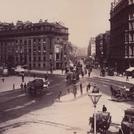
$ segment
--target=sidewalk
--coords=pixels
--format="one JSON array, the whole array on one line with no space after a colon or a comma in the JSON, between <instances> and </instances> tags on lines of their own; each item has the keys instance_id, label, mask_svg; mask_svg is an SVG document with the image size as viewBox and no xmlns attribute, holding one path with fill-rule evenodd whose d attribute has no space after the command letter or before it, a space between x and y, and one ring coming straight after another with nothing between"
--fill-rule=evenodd
<instances>
[{"instance_id":1,"label":"sidewalk","mask_svg":"<svg viewBox=\"0 0 134 134\"><path fill-rule=\"evenodd\" d=\"M125 82L132 84L134 84L134 78L130 77L129 76L128 80L126 80L126 76L117 76L113 75L115 76L110 76L106 75L105 77L100 76L100 71L96 69L93 69L92 74L91 72L91 77L97 77L101 78L114 80L118 81Z\"/></svg>"},{"instance_id":2,"label":"sidewalk","mask_svg":"<svg viewBox=\"0 0 134 134\"><path fill-rule=\"evenodd\" d=\"M45 74L52 74L53 76L53 74L56 75L65 75L63 74L65 73L60 70L53 70L53 72L51 73L50 71L42 70L26 70L24 71L28 73L32 73Z\"/></svg>"}]
</instances>

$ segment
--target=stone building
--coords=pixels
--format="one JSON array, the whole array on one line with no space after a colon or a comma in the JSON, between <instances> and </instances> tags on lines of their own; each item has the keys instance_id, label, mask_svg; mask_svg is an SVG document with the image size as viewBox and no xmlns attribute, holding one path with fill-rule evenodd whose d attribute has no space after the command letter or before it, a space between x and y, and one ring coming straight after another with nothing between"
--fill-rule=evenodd
<instances>
[{"instance_id":1,"label":"stone building","mask_svg":"<svg viewBox=\"0 0 134 134\"><path fill-rule=\"evenodd\" d=\"M39 69L43 70L58 69L65 67L68 63L68 28L56 22L57 23L50 23L46 21L40 21L37 23L33 23L28 21L26 22L19 21L15 24L11 23L0 23L0 66L5 66L10 67L19 65L26 66L30 69Z\"/></svg>"},{"instance_id":2,"label":"stone building","mask_svg":"<svg viewBox=\"0 0 134 134\"><path fill-rule=\"evenodd\" d=\"M102 68L106 66L108 66L109 51L110 41L110 32L108 31L104 32L106 33L102 33L97 36L96 36L95 40L96 46L96 60L100 65Z\"/></svg>"},{"instance_id":3,"label":"stone building","mask_svg":"<svg viewBox=\"0 0 134 134\"><path fill-rule=\"evenodd\" d=\"M110 65L116 68L118 72L122 72L127 68L130 66L134 66L134 0L114 0L114 1L111 5L110 21L111 27L110 33L111 35L110 51L110 55L109 62L110 60Z\"/></svg>"},{"instance_id":4,"label":"stone building","mask_svg":"<svg viewBox=\"0 0 134 134\"><path fill-rule=\"evenodd\" d=\"M91 37L89 43L88 47L88 51L87 54L88 52L88 57L91 56L95 55L96 54L96 50L95 39L94 37Z\"/></svg>"}]
</instances>

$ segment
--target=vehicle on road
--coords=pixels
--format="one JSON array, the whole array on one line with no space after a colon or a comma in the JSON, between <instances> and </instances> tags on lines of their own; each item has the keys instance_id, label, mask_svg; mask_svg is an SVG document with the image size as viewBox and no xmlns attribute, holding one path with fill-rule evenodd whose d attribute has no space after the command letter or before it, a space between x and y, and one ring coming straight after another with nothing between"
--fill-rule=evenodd
<instances>
[{"instance_id":1,"label":"vehicle on road","mask_svg":"<svg viewBox=\"0 0 134 134\"><path fill-rule=\"evenodd\" d=\"M123 86L125 87L119 87L111 86L110 88L111 92L111 96L119 101L120 100L133 100L134 98L134 86L129 87Z\"/></svg>"},{"instance_id":2,"label":"vehicle on road","mask_svg":"<svg viewBox=\"0 0 134 134\"><path fill-rule=\"evenodd\" d=\"M111 122L111 116L109 112L105 112L99 111L96 113L96 131L101 134L106 134L110 126ZM91 131L94 131L94 114L92 118L91 116L89 119L89 124L91 124Z\"/></svg>"},{"instance_id":3,"label":"vehicle on road","mask_svg":"<svg viewBox=\"0 0 134 134\"><path fill-rule=\"evenodd\" d=\"M27 86L27 90L26 90L30 96L36 97L42 95L46 93L48 87L49 86L45 84L45 85L44 87L44 83L43 79L35 79L35 80L28 82Z\"/></svg>"},{"instance_id":4,"label":"vehicle on road","mask_svg":"<svg viewBox=\"0 0 134 134\"><path fill-rule=\"evenodd\" d=\"M119 130L119 134L134 134L134 107L132 108L126 109L124 112L124 116L122 121L121 124L121 129Z\"/></svg>"},{"instance_id":5,"label":"vehicle on road","mask_svg":"<svg viewBox=\"0 0 134 134\"><path fill-rule=\"evenodd\" d=\"M14 70L16 75L22 76L24 74L25 70L25 69L20 66L17 66L15 70Z\"/></svg>"},{"instance_id":6,"label":"vehicle on road","mask_svg":"<svg viewBox=\"0 0 134 134\"><path fill-rule=\"evenodd\" d=\"M3 69L2 75L4 76L8 76L9 74L8 69L4 68L6 69Z\"/></svg>"}]
</instances>

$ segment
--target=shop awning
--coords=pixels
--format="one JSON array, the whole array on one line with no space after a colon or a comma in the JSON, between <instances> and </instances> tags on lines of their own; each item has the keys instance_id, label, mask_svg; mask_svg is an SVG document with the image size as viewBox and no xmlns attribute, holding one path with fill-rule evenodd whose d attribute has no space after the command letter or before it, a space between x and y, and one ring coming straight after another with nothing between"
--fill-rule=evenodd
<instances>
[{"instance_id":1,"label":"shop awning","mask_svg":"<svg viewBox=\"0 0 134 134\"><path fill-rule=\"evenodd\" d=\"M134 71L134 67L128 67L130 68L126 69L127 72L131 72Z\"/></svg>"}]
</instances>

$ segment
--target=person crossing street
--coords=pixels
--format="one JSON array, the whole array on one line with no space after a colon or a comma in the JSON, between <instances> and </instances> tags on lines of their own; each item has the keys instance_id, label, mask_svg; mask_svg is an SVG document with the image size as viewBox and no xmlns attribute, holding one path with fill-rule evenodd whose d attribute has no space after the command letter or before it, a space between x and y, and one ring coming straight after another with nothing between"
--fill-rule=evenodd
<instances>
[{"instance_id":1,"label":"person crossing street","mask_svg":"<svg viewBox=\"0 0 134 134\"><path fill-rule=\"evenodd\" d=\"M81 82L80 84L80 90L81 96L83 93L83 87Z\"/></svg>"}]
</instances>

